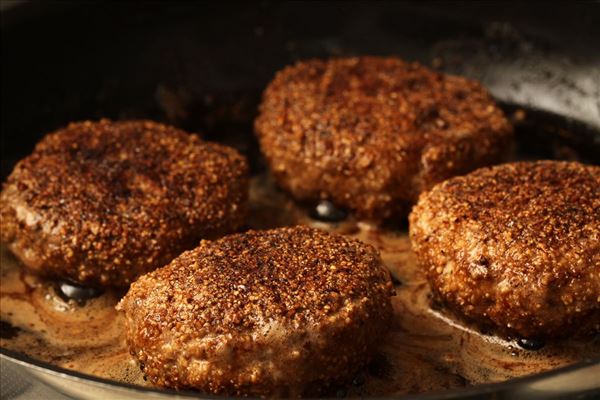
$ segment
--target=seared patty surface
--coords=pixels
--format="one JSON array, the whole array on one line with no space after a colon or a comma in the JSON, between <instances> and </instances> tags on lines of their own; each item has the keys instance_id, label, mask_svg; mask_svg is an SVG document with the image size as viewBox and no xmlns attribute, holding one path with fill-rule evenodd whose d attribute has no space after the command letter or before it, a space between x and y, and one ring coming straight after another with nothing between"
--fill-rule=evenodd
<instances>
[{"instance_id":1,"label":"seared patty surface","mask_svg":"<svg viewBox=\"0 0 600 400\"><path fill-rule=\"evenodd\" d=\"M456 177L436 186L429 192L423 194L410 215L410 236L415 251L436 296L453 311L485 327L491 327L501 334L532 338L549 338L591 334L600 331L600 167L571 162L539 161L512 163L478 170L462 177Z\"/></svg>"},{"instance_id":2,"label":"seared patty surface","mask_svg":"<svg viewBox=\"0 0 600 400\"><path fill-rule=\"evenodd\" d=\"M169 126L147 121L116 121L77 122L46 136L37 144L33 153L18 163L4 185L0 198L2 225L1 238L27 267L39 273L94 286L126 286L139 275L164 265L184 250L195 247L202 238L220 235L234 230L242 224L245 212L248 187L247 162L236 150L218 144L203 142L199 137Z\"/></svg>"},{"instance_id":3,"label":"seared patty surface","mask_svg":"<svg viewBox=\"0 0 600 400\"><path fill-rule=\"evenodd\" d=\"M255 128L262 150L278 183L296 198L303 201L331 200L338 206L351 210L360 218L379 220L394 216L406 216L421 192L452 176L462 174L479 167L499 162L507 154L512 138L512 127L486 90L476 81L435 72L415 63L408 63L396 58L361 57L299 62L280 71L265 90Z\"/></svg>"},{"instance_id":4,"label":"seared patty surface","mask_svg":"<svg viewBox=\"0 0 600 400\"><path fill-rule=\"evenodd\" d=\"M165 267L143 276L135 282L117 307L126 314L128 344L150 380L160 386L200 389L207 392L233 395L274 396L317 395L332 385L348 379L367 362L390 321L392 311L390 299L393 289L389 273L382 264L378 253L371 245L308 227L299 226L231 235L215 241L202 241L198 248L184 253Z\"/></svg>"}]
</instances>

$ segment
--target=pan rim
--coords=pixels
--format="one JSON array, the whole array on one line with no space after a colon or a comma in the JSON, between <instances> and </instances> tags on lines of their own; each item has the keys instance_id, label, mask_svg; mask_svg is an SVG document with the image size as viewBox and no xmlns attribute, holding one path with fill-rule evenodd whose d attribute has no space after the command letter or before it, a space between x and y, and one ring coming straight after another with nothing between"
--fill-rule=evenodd
<instances>
[{"instance_id":1,"label":"pan rim","mask_svg":"<svg viewBox=\"0 0 600 400\"><path fill-rule=\"evenodd\" d=\"M53 365L47 362L5 348L0 346L0 357L24 367L31 368L40 372L52 375L56 377L110 389L116 388L130 392L145 393L151 393L189 399L195 398L218 399L230 398L226 395L215 395L187 390L177 390L166 388L162 389L153 387L147 387L108 379ZM397 396L383 396L370 398L394 398L428 400L439 399L449 399L464 398L489 394L498 394L519 388L525 388L529 385L537 383L572 372L577 372L586 368L600 366L600 357L595 358L587 358L569 365L535 374L528 375L500 382L490 383L455 389ZM599 386L591 390L600 390Z\"/></svg>"}]
</instances>

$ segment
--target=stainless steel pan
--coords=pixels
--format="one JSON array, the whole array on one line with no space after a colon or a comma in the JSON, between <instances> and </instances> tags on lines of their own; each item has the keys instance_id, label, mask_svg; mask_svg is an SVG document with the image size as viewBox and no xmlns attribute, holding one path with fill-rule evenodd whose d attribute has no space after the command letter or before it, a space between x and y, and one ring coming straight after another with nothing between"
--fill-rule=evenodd
<instances>
[{"instance_id":1,"label":"stainless steel pan","mask_svg":"<svg viewBox=\"0 0 600 400\"><path fill-rule=\"evenodd\" d=\"M230 144L249 154L254 172L264 169L250 131L261 91L276 70L299 58L362 54L393 54L444 70L480 79L503 104L509 114L524 108L528 117L516 122L519 158L576 158L591 163L600 163L600 8L596 3L478 3L314 2L274 3L263 1L236 3L23 3L2 7L1 130L1 175L4 180L17 160L29 153L42 134L73 120L103 117L118 118L142 117L166 121L194 131L208 132L208 138ZM448 392L416 395L407 398L591 398L600 396L600 360L586 359L575 365L529 377ZM63 369L2 348L0 356L29 379L42 381L75 398L190 398L199 394L132 386Z\"/></svg>"}]
</instances>

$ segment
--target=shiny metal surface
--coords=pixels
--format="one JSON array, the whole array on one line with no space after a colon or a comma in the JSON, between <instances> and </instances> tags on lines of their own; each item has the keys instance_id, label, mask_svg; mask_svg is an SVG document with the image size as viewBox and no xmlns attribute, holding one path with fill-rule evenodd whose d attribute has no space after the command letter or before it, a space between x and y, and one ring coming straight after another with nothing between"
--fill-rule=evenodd
<instances>
[{"instance_id":1,"label":"shiny metal surface","mask_svg":"<svg viewBox=\"0 0 600 400\"><path fill-rule=\"evenodd\" d=\"M592 399L600 397L600 360L586 360L575 365L541 374L500 383L483 385L466 389L403 397L407 399L420 399L424 400L447 399L484 399L488 398L501 399L563 399L567 398ZM0 349L0 358L14 365L19 370L41 381L68 396L79 399L181 399L200 398L213 399L218 397L206 396L191 392L178 392L145 388L114 382L77 373L70 371L14 354L9 354L5 349ZM20 399L18 396L10 399Z\"/></svg>"}]
</instances>

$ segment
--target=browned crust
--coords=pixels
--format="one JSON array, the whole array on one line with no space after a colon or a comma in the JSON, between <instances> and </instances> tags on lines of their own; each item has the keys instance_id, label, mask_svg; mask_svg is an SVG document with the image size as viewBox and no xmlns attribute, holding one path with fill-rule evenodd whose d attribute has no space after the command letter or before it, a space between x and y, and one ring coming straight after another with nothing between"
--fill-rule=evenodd
<instances>
[{"instance_id":1,"label":"browned crust","mask_svg":"<svg viewBox=\"0 0 600 400\"><path fill-rule=\"evenodd\" d=\"M299 200L330 199L338 205L352 210L361 218L380 220L395 215L406 215L410 205L415 202L420 192L449 177L500 161L507 152L512 138L512 127L485 89L476 81L435 72L415 63L408 63L396 58L361 57L340 59L303 61L279 71L265 91L255 129L263 152L279 184Z\"/></svg>"},{"instance_id":2,"label":"browned crust","mask_svg":"<svg viewBox=\"0 0 600 400\"><path fill-rule=\"evenodd\" d=\"M600 167L571 162L541 161L514 163L478 170L466 176L454 178L434 187L431 191L422 195L410 217L410 234L414 249L436 295L454 311L483 325L490 325L503 334L533 338L562 337L573 334L584 335L600 331Z\"/></svg>"},{"instance_id":3,"label":"browned crust","mask_svg":"<svg viewBox=\"0 0 600 400\"><path fill-rule=\"evenodd\" d=\"M161 386L198 388L207 392L250 395L296 396L302 394L317 394L325 386L349 377L368 361L369 357L391 318L390 296L393 290L388 271L383 267L378 253L372 246L338 235L311 228L299 226L231 235L216 241L202 241L198 248L184 253L165 267L143 276L135 282L118 307L127 316L127 337L131 351L140 361L146 374L152 382Z\"/></svg>"},{"instance_id":4,"label":"browned crust","mask_svg":"<svg viewBox=\"0 0 600 400\"><path fill-rule=\"evenodd\" d=\"M148 121L113 121L75 123L48 135L37 144L33 153L18 163L5 184L0 199L0 210L2 218L2 239L27 267L37 272L91 285L126 286L139 275L165 264L182 251L196 245L201 238L210 237L234 230L241 225L245 213L248 183L246 159L233 149L220 145L201 141L198 137L172 127Z\"/></svg>"}]
</instances>

